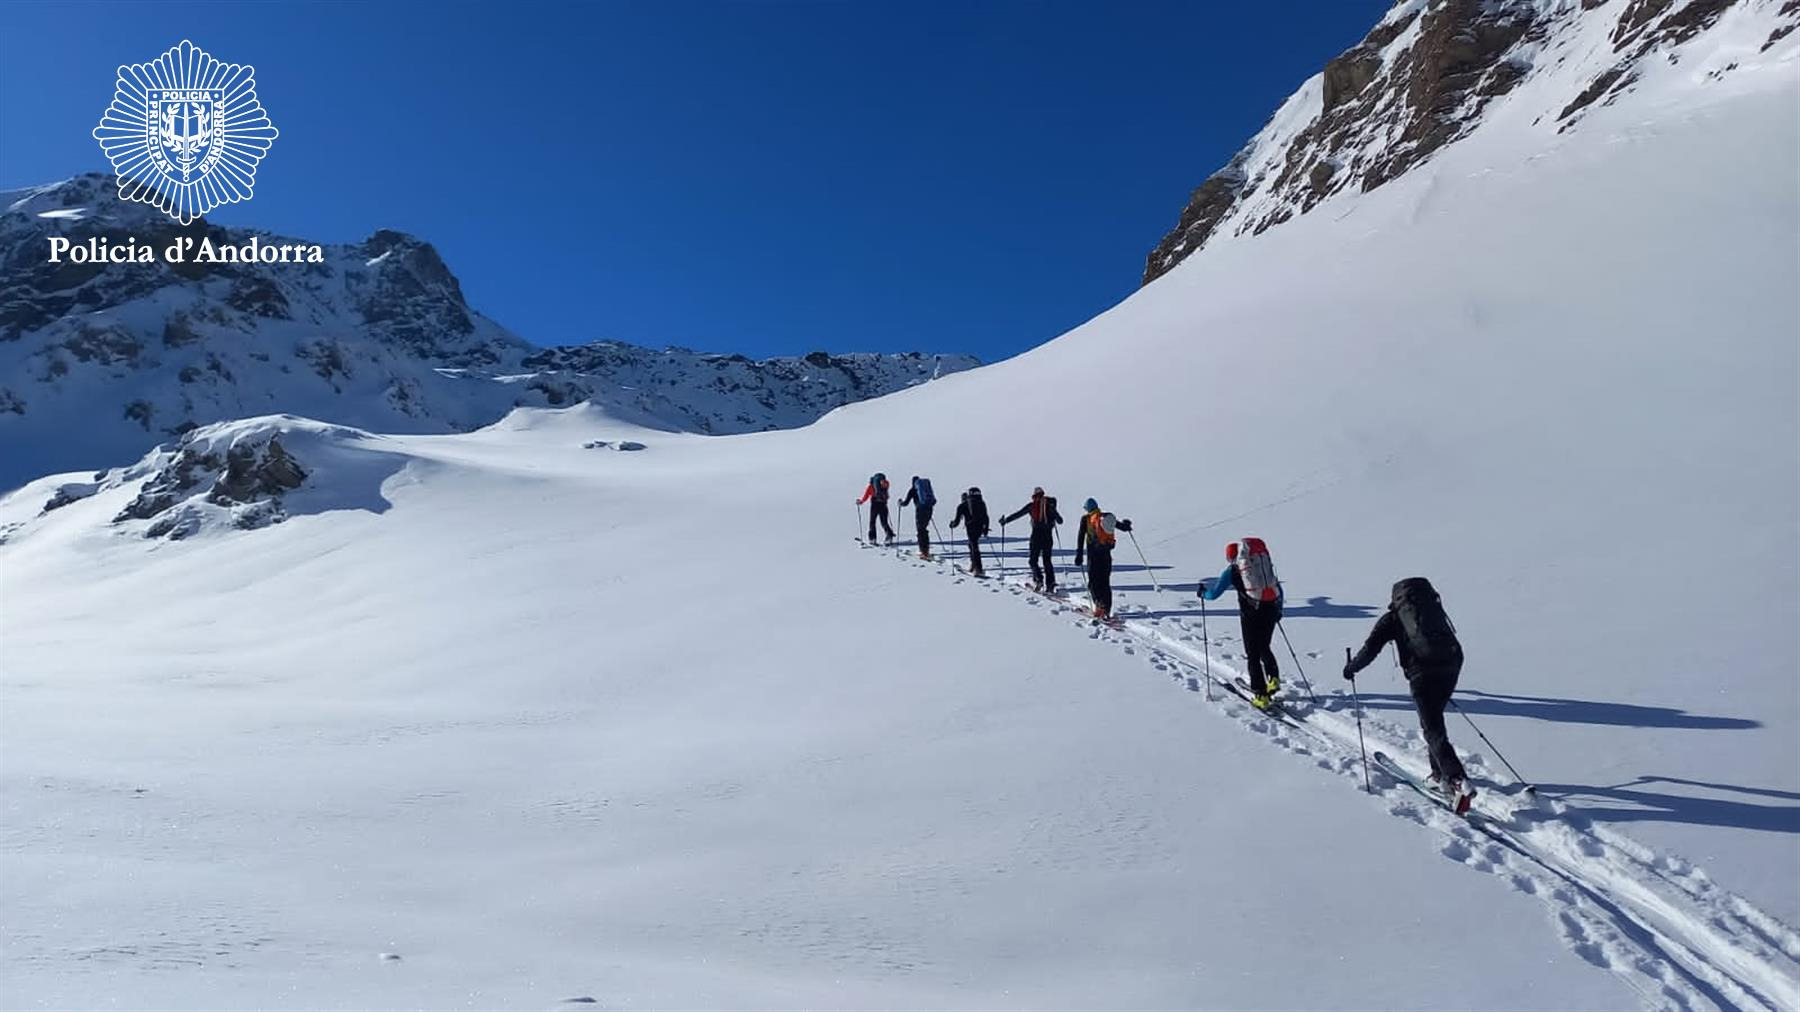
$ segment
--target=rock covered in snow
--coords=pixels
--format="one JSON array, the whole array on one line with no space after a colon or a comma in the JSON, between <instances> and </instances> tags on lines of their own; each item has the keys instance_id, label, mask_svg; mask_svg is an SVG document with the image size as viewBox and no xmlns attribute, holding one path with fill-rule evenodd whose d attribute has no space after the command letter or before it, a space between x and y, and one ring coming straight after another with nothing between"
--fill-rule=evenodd
<instances>
[{"instance_id":1,"label":"rock covered in snow","mask_svg":"<svg viewBox=\"0 0 1800 1012\"><path fill-rule=\"evenodd\" d=\"M675 429L710 434L732 434L802 426L843 405L884 395L981 364L973 356L912 353L834 355L823 352L761 360L673 348L657 351L618 342L604 341L576 347L542 349L526 357L520 364L535 371L518 380L543 395L542 405L554 407L592 399L628 409L633 415L672 424Z\"/></svg>"},{"instance_id":2,"label":"rock covered in snow","mask_svg":"<svg viewBox=\"0 0 1800 1012\"><path fill-rule=\"evenodd\" d=\"M111 526L147 537L179 540L207 530L252 530L283 521L296 512L319 512L336 508L367 508L379 500L379 480L399 467L399 457L372 468L354 458L356 444L375 439L367 433L290 416L266 416L197 428L155 449L135 464L96 473L89 481L60 483L39 511L39 518L115 489L132 497L109 518ZM299 510L293 508L293 495L306 488L316 495ZM322 472L333 480L322 483L316 480Z\"/></svg>"}]
</instances>

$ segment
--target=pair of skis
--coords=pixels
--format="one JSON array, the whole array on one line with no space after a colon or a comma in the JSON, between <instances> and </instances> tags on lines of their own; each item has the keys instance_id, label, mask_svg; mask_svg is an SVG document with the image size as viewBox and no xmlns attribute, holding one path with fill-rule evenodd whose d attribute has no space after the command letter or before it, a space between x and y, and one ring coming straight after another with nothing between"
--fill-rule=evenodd
<instances>
[{"instance_id":1,"label":"pair of skis","mask_svg":"<svg viewBox=\"0 0 1800 1012\"><path fill-rule=\"evenodd\" d=\"M1220 684L1256 709L1260 713L1299 729L1305 729L1300 717L1286 706L1285 702L1272 697L1267 707L1256 707L1254 690L1246 679L1240 676L1230 681L1220 680Z\"/></svg>"}]
</instances>

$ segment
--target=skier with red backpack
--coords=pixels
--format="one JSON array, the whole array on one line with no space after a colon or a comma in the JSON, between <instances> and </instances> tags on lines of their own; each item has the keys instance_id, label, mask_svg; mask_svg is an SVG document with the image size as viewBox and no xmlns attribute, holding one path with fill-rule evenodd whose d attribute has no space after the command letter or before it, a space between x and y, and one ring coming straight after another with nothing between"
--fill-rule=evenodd
<instances>
[{"instance_id":1,"label":"skier with red backpack","mask_svg":"<svg viewBox=\"0 0 1800 1012\"><path fill-rule=\"evenodd\" d=\"M1056 580L1052 557L1054 529L1064 521L1056 507L1056 498L1047 496L1041 486L1034 488L1029 502L1016 511L1000 520L1002 527L1028 514L1032 517L1029 544L1029 564L1035 590L1054 595L1056 590Z\"/></svg>"},{"instance_id":2,"label":"skier with red backpack","mask_svg":"<svg viewBox=\"0 0 1800 1012\"><path fill-rule=\"evenodd\" d=\"M925 559L931 559L930 527L936 500L930 479L913 476L907 493L899 503L900 508L914 507L915 525L919 557Z\"/></svg>"},{"instance_id":3,"label":"skier with red backpack","mask_svg":"<svg viewBox=\"0 0 1800 1012\"><path fill-rule=\"evenodd\" d=\"M1112 569L1112 552L1116 542L1116 531L1131 532L1131 520L1117 518L1111 513L1102 511L1093 497L1084 502L1084 511L1077 537L1074 562L1077 567L1083 565L1084 554L1087 562L1088 593L1093 605L1094 618L1111 622L1113 598L1110 580Z\"/></svg>"},{"instance_id":4,"label":"skier with red backpack","mask_svg":"<svg viewBox=\"0 0 1800 1012\"><path fill-rule=\"evenodd\" d=\"M1351 680L1390 643L1394 644L1417 711L1430 760L1431 780L1443 790L1449 803L1460 814L1466 812L1476 792L1467 783L1466 771L1449 740L1443 714L1456 687L1463 662L1463 647L1434 587L1422 576L1402 580L1393 585L1389 609L1378 619L1360 651L1346 662L1344 677Z\"/></svg>"},{"instance_id":5,"label":"skier with red backpack","mask_svg":"<svg viewBox=\"0 0 1800 1012\"><path fill-rule=\"evenodd\" d=\"M872 500L868 529L868 542L875 542L876 523L878 518L886 536L886 543L892 545L896 537L889 522L889 483L884 473L876 472L870 479L860 499L856 501L858 505Z\"/></svg>"},{"instance_id":6,"label":"skier with red backpack","mask_svg":"<svg viewBox=\"0 0 1800 1012\"><path fill-rule=\"evenodd\" d=\"M1216 580L1199 582L1199 595L1206 600L1217 600L1229 587L1237 592L1242 636L1253 704L1259 709L1268 709L1279 686L1279 666L1271 643L1282 616L1284 595L1265 542L1260 538L1246 537L1225 546L1227 565Z\"/></svg>"}]
</instances>

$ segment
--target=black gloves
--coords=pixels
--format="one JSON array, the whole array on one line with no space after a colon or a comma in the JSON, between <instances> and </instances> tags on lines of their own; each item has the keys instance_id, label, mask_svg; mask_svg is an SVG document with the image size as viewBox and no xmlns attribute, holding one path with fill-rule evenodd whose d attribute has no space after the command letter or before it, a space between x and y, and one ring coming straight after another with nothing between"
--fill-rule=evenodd
<instances>
[{"instance_id":1,"label":"black gloves","mask_svg":"<svg viewBox=\"0 0 1800 1012\"><path fill-rule=\"evenodd\" d=\"M1204 597L1209 589L1210 580L1203 579L1198 582L1197 591L1197 596Z\"/></svg>"},{"instance_id":2,"label":"black gloves","mask_svg":"<svg viewBox=\"0 0 1800 1012\"><path fill-rule=\"evenodd\" d=\"M1357 673L1357 669L1352 664L1346 664L1343 670L1343 677L1348 680L1353 680Z\"/></svg>"},{"instance_id":3,"label":"black gloves","mask_svg":"<svg viewBox=\"0 0 1800 1012\"><path fill-rule=\"evenodd\" d=\"M1127 532L1132 532L1132 522L1128 519L1121 519L1117 521L1116 525L1118 529Z\"/></svg>"}]
</instances>

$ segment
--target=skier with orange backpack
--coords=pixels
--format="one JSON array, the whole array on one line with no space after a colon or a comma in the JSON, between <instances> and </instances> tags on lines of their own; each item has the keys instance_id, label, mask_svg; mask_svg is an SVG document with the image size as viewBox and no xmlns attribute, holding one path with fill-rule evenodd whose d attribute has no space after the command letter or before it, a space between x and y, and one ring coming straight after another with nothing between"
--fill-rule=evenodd
<instances>
[{"instance_id":1,"label":"skier with orange backpack","mask_svg":"<svg viewBox=\"0 0 1800 1012\"><path fill-rule=\"evenodd\" d=\"M1084 502L1084 511L1077 537L1074 563L1079 566L1083 565L1084 553L1087 560L1088 594L1093 604L1094 617L1102 621L1111 621L1113 598L1110 580L1112 569L1112 551L1116 543L1116 531L1130 532L1133 528L1129 519L1117 519L1112 513L1101 511L1096 500L1090 497Z\"/></svg>"},{"instance_id":2,"label":"skier with orange backpack","mask_svg":"<svg viewBox=\"0 0 1800 1012\"><path fill-rule=\"evenodd\" d=\"M1272 648L1272 640L1282 616L1284 595L1265 542L1257 537L1246 537L1225 546L1227 565L1216 580L1200 582L1199 595L1206 600L1216 600L1229 588L1236 590L1240 612L1240 621L1253 706L1267 710L1280 686L1278 662Z\"/></svg>"},{"instance_id":3,"label":"skier with orange backpack","mask_svg":"<svg viewBox=\"0 0 1800 1012\"><path fill-rule=\"evenodd\" d=\"M1056 498L1047 496L1041 486L1034 488L1030 500L1017 511L1000 519L1002 528L1029 513L1031 520L1029 547L1029 564L1035 590L1052 595L1056 594L1056 578L1052 557L1054 529L1064 521L1056 507Z\"/></svg>"}]
</instances>

